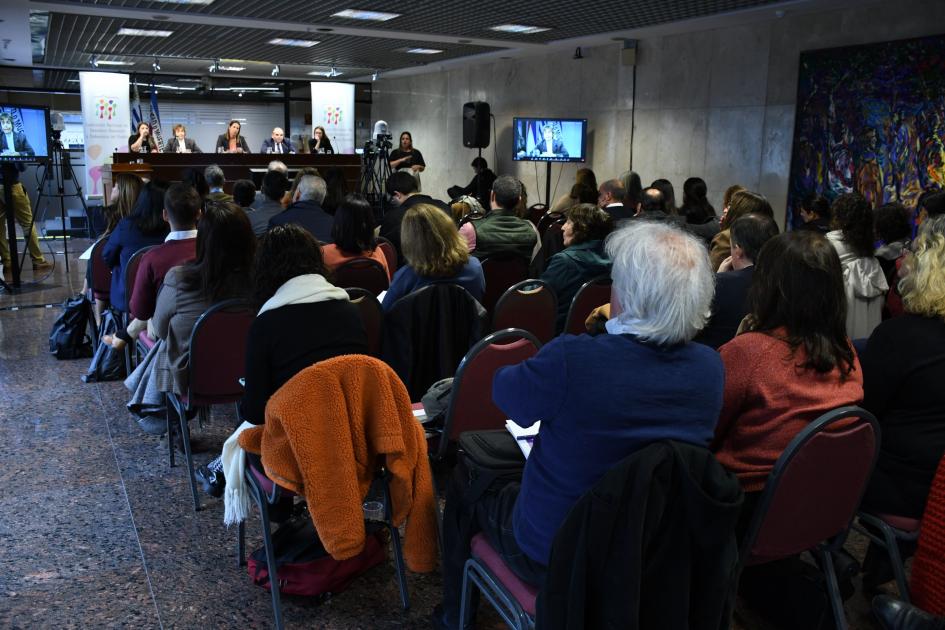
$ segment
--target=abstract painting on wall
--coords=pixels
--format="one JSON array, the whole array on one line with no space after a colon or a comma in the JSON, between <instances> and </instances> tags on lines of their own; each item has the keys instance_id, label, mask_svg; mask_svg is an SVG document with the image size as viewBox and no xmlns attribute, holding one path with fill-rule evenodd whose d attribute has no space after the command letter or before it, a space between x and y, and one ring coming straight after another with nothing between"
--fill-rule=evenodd
<instances>
[{"instance_id":1,"label":"abstract painting on wall","mask_svg":"<svg viewBox=\"0 0 945 630\"><path fill-rule=\"evenodd\" d=\"M899 201L911 210L924 189L945 187L945 35L914 39L801 53L797 104L788 200L788 224L792 223L803 197L814 192L831 200L842 193L858 191L875 207L891 201Z\"/></svg>"}]
</instances>

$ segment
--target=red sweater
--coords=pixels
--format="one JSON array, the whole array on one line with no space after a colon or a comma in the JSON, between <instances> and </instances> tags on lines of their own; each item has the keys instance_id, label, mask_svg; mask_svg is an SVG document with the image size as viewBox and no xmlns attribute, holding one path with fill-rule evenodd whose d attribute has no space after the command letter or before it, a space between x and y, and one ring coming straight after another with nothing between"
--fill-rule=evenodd
<instances>
[{"instance_id":1,"label":"red sweater","mask_svg":"<svg viewBox=\"0 0 945 630\"><path fill-rule=\"evenodd\" d=\"M165 275L171 268L194 260L195 256L196 238L168 241L155 247L143 255L135 277L132 294L129 298L129 309L134 318L144 321L150 319L154 313L158 293L163 283Z\"/></svg>"},{"instance_id":2,"label":"red sweater","mask_svg":"<svg viewBox=\"0 0 945 630\"><path fill-rule=\"evenodd\" d=\"M737 475L745 492L761 491L777 459L793 438L808 424L826 412L842 406L860 404L863 397L863 378L859 363L855 358L854 369L842 383L839 369L823 374L797 368L807 358L802 346L792 355L789 344L766 334L751 332L737 336L719 349L725 369L725 381L723 405L713 444L717 459L724 467Z\"/></svg>"}]
</instances>

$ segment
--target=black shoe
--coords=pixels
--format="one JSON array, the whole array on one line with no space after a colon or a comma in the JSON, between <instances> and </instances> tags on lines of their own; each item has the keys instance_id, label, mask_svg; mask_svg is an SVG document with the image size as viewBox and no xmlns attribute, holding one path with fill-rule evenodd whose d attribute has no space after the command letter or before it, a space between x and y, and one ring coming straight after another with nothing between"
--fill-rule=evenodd
<instances>
[{"instance_id":1,"label":"black shoe","mask_svg":"<svg viewBox=\"0 0 945 630\"><path fill-rule=\"evenodd\" d=\"M154 415L148 415L138 419L137 421L141 429L150 435L161 436L166 433L167 425L166 418Z\"/></svg>"},{"instance_id":2,"label":"black shoe","mask_svg":"<svg viewBox=\"0 0 945 630\"><path fill-rule=\"evenodd\" d=\"M460 627L458 623L450 623L444 610L442 603L436 605L433 610L431 616L431 625L434 630L456 630ZM472 622L464 626L463 626L461 630L469 630L476 625Z\"/></svg>"},{"instance_id":3,"label":"black shoe","mask_svg":"<svg viewBox=\"0 0 945 630\"><path fill-rule=\"evenodd\" d=\"M943 630L945 626L945 619L935 616L916 607L887 595L879 595L872 600L872 610L875 617L884 630Z\"/></svg>"},{"instance_id":4,"label":"black shoe","mask_svg":"<svg viewBox=\"0 0 945 630\"><path fill-rule=\"evenodd\" d=\"M202 484L204 492L217 499L223 495L225 488L225 477L223 473L222 462L221 458L217 457L206 465L198 467L195 472L196 479Z\"/></svg>"}]
</instances>

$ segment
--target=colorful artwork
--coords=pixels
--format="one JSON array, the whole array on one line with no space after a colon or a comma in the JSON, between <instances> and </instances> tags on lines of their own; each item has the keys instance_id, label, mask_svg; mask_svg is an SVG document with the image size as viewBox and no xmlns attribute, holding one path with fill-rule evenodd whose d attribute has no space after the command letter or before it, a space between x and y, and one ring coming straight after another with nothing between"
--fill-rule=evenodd
<instances>
[{"instance_id":1,"label":"colorful artwork","mask_svg":"<svg viewBox=\"0 0 945 630\"><path fill-rule=\"evenodd\" d=\"M899 201L912 209L922 190L945 186L945 35L843 48L805 52L801 53L797 106L789 190L787 223L792 224L804 196L810 193L820 194L831 200L842 193L858 191L876 207L890 201Z\"/></svg>"},{"instance_id":2,"label":"colorful artwork","mask_svg":"<svg viewBox=\"0 0 945 630\"><path fill-rule=\"evenodd\" d=\"M118 112L118 106L117 99L113 97L99 97L97 100L97 114L100 119L110 120L116 116Z\"/></svg>"},{"instance_id":3,"label":"colorful artwork","mask_svg":"<svg viewBox=\"0 0 945 630\"><path fill-rule=\"evenodd\" d=\"M337 106L327 106L325 109L325 120L327 125L337 125L341 123L342 119L342 108Z\"/></svg>"}]
</instances>

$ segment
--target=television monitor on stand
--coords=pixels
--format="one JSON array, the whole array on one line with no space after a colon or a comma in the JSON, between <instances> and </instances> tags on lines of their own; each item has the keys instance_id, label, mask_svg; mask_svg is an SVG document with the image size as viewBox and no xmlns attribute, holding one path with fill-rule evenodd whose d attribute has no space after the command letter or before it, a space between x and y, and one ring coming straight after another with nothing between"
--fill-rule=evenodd
<instances>
[{"instance_id":1,"label":"television monitor on stand","mask_svg":"<svg viewBox=\"0 0 945 630\"><path fill-rule=\"evenodd\" d=\"M587 137L587 119L580 119L541 117L526 118L517 116L513 121L513 161L547 162L546 174L545 201L549 208L553 205L550 197L551 163L556 162L577 162L582 163L586 161Z\"/></svg>"}]
</instances>

